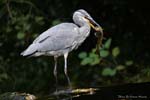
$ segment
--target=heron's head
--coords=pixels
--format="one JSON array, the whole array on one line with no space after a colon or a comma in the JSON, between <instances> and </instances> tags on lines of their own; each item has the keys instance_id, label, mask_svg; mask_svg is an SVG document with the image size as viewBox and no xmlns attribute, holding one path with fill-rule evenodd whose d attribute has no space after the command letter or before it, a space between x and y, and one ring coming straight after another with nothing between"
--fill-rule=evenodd
<instances>
[{"instance_id":1,"label":"heron's head","mask_svg":"<svg viewBox=\"0 0 150 100\"><path fill-rule=\"evenodd\" d=\"M103 34L103 30L101 26L89 15L91 14L89 14L84 10L82 9L78 9L80 10L75 11L73 17L73 19L74 21L80 23L78 24L83 24L80 22L85 21L94 29L94 30L99 32Z\"/></svg>"}]
</instances>

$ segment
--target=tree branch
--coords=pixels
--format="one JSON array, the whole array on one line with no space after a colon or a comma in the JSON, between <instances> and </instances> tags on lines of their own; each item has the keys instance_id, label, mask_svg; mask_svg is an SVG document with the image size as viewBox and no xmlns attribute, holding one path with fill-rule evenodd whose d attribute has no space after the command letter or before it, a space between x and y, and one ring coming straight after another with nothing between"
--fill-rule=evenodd
<instances>
[{"instance_id":1,"label":"tree branch","mask_svg":"<svg viewBox=\"0 0 150 100\"><path fill-rule=\"evenodd\" d=\"M10 9L9 3L9 0L6 0L6 5L9 16L12 20L13 17Z\"/></svg>"}]
</instances>

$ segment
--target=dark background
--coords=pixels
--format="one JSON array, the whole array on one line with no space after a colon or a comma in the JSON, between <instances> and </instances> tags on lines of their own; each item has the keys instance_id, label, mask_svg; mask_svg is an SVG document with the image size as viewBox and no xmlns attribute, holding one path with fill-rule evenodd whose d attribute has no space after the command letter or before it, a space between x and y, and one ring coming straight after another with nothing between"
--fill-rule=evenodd
<instances>
[{"instance_id":1,"label":"dark background","mask_svg":"<svg viewBox=\"0 0 150 100\"><path fill-rule=\"evenodd\" d=\"M34 93L48 93L54 89L55 80L53 74L53 57L45 57L29 58L21 57L20 54L38 35L52 26L62 22L72 22L72 15L74 11L82 8L90 13L93 18L103 27L105 39L104 43L111 37L112 41L110 48L108 49L109 53L115 47L119 47L120 53L115 60L117 61L117 65L111 65L111 56L104 57L102 63L95 64L94 66L88 65L82 65L78 55L82 52L90 53L93 47L95 49L96 39L93 34L93 29L91 34L84 43L80 46L78 50L72 52L69 56L68 65L69 75L71 80L74 87L89 87L106 86L116 84L134 83L145 82L150 82L150 68L149 64L150 58L149 47L150 33L149 35L150 27L150 16L149 9L150 7L148 1L144 0L143 1L115 0L89 0L91 1L83 0L44 0L0 0L0 21L1 25L0 30L0 93L10 91L20 91ZM59 62L58 74L59 78L59 83L61 87L67 86L67 81L64 75L63 70L63 59L64 58L60 57ZM102 74L103 70L107 68L115 69L115 74L111 75ZM116 70L119 65L124 66L122 70ZM132 64L126 64L124 63L131 60Z\"/></svg>"}]
</instances>

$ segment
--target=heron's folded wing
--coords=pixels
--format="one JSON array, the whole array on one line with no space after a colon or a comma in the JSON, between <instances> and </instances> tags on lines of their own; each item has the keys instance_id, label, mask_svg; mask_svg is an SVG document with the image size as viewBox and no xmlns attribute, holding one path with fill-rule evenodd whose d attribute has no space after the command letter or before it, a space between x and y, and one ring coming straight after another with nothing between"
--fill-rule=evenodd
<instances>
[{"instance_id":1,"label":"heron's folded wing","mask_svg":"<svg viewBox=\"0 0 150 100\"><path fill-rule=\"evenodd\" d=\"M67 31L71 31L69 32L73 31L74 28L78 28L77 27L75 24L71 23L61 23L63 24L59 24L50 28L38 36L33 42L34 43L38 43L42 42L52 36L55 36L56 34L60 35L58 34L65 34L62 32Z\"/></svg>"},{"instance_id":2,"label":"heron's folded wing","mask_svg":"<svg viewBox=\"0 0 150 100\"><path fill-rule=\"evenodd\" d=\"M50 51L63 50L67 48L71 48L70 49L76 44L74 44L76 41L78 37L78 34L75 32L71 30L63 30L63 31L61 30L56 32L61 32L59 35L58 33L54 36L49 37L43 41L39 44L39 49L37 50L42 51Z\"/></svg>"}]
</instances>

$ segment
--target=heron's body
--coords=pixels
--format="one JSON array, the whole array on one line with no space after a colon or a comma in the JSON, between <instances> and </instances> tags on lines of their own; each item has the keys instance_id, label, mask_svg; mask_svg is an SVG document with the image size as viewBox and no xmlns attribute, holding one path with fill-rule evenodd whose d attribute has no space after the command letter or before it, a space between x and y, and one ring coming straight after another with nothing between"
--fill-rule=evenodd
<instances>
[{"instance_id":1,"label":"heron's body","mask_svg":"<svg viewBox=\"0 0 150 100\"><path fill-rule=\"evenodd\" d=\"M89 35L90 31L90 26L88 25L82 26L85 28L87 28L84 34L79 32L82 31L80 27L75 24L71 23L61 23L63 24L59 24L51 28L44 32L36 38L33 42L29 47L28 49L23 52L24 56L28 55L37 56L43 55L54 56L59 56L64 55L64 54L69 52L78 47L86 38Z\"/></svg>"},{"instance_id":2,"label":"heron's body","mask_svg":"<svg viewBox=\"0 0 150 100\"><path fill-rule=\"evenodd\" d=\"M81 10L77 10L73 15L73 19L74 23L62 23L52 27L47 30L37 37L33 42L25 51L21 53L21 55L26 56L42 56L40 55L54 56L55 64L54 71L54 75L56 78L56 84L57 82L57 57L64 55L64 62L65 60L64 69L65 75L67 76L68 82L70 85L70 80L67 74L67 61L68 53L72 51L74 49L78 48L78 46L82 44L84 40L88 37L89 33L90 33L91 27L98 31L102 32L102 30L101 28L85 10L79 9ZM99 27L97 27L93 26L95 25Z\"/></svg>"}]
</instances>

